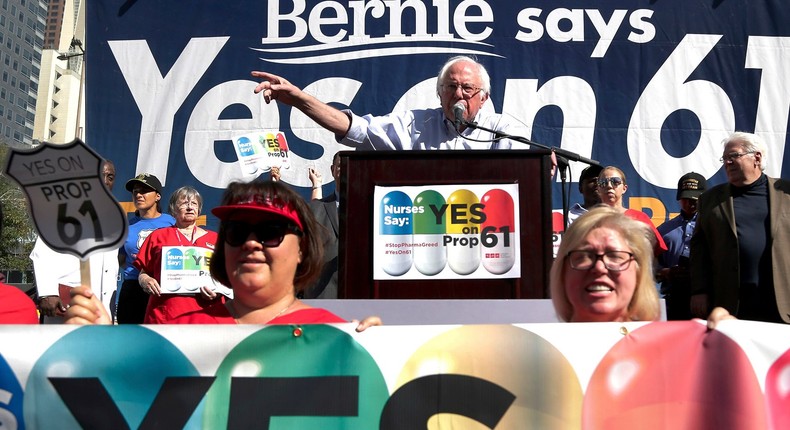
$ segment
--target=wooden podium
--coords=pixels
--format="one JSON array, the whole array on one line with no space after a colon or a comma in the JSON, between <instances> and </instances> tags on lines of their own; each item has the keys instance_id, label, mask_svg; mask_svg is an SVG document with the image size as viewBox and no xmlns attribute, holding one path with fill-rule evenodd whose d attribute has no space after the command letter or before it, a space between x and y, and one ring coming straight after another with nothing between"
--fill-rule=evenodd
<instances>
[{"instance_id":1,"label":"wooden podium","mask_svg":"<svg viewBox=\"0 0 790 430\"><path fill-rule=\"evenodd\" d=\"M500 150L482 151L461 150L453 151L340 151L341 176L339 181L340 199L339 214L340 226L339 263L339 299L540 299L548 297L548 273L552 261L551 224L550 152L543 150ZM518 185L521 278L500 279L373 280L374 210L374 187L486 184L509 184Z\"/></svg>"}]
</instances>

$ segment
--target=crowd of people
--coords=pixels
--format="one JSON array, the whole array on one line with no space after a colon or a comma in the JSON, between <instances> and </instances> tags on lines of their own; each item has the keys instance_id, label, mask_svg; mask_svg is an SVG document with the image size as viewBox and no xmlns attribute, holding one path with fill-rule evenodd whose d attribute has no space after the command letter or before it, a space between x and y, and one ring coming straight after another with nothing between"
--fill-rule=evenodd
<instances>
[{"instance_id":1,"label":"crowd of people","mask_svg":"<svg viewBox=\"0 0 790 430\"><path fill-rule=\"evenodd\" d=\"M625 172L616 166L591 166L583 171L578 185L584 201L571 209L568 228L550 272L550 291L559 318L564 321L650 321L660 319L659 295L667 299L667 316L672 319L710 316L714 320L733 317L790 323L790 297L784 237L789 186L784 180L767 177L763 172L768 151L757 135L737 132L724 141L722 161L729 182L708 190L705 178L695 172L681 177L677 187L682 214L657 228L645 213L625 207L623 196L628 188ZM161 212L162 186L158 178L143 172L126 183L135 207L126 242L120 252L122 282L116 308L106 302L104 290L71 284L68 307L62 294L42 294L39 304L42 315L64 317L68 323L254 323L258 324L339 322L344 320L328 311L309 307L300 298L337 298L338 193L322 197L321 176L312 168L308 173L313 192L309 203L279 180L280 171L274 168L270 180L229 184L220 204L211 211L221 222L217 234L196 225L204 203L195 188L181 187L171 195L168 213ZM470 57L453 57L438 71L436 91L440 106L378 116L337 109L304 92L281 76L257 70L251 74L262 81L254 90L268 103L275 101L292 106L335 135L340 145L373 150L529 149L527 145L501 135L526 136L526 126L511 116L484 112L481 108L490 96L491 82L485 67ZM163 294L160 269L164 246L201 247L213 251L210 267L211 278L232 290L233 298L220 296L208 285L193 294ZM333 158L332 175L336 181L341 173L338 157ZM379 323L374 319L359 326Z\"/></svg>"}]
</instances>

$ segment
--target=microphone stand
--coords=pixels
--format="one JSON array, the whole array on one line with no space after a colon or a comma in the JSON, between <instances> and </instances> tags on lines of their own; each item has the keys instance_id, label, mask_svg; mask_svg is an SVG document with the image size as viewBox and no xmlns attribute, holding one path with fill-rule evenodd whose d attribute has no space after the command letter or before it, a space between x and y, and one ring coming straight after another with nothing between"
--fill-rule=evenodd
<instances>
[{"instance_id":1,"label":"microphone stand","mask_svg":"<svg viewBox=\"0 0 790 430\"><path fill-rule=\"evenodd\" d=\"M599 162L582 156L576 153L560 148L552 147L534 142L522 136L511 135L503 132L487 128L479 125L473 121L467 121L461 118L459 122L464 126L489 132L498 138L504 138L516 141L543 149L549 150L555 153L560 174L562 193L563 216L564 228L568 228L568 199L566 196L566 184L567 178L566 173L569 166L568 160L582 162L592 166L600 166Z\"/></svg>"}]
</instances>

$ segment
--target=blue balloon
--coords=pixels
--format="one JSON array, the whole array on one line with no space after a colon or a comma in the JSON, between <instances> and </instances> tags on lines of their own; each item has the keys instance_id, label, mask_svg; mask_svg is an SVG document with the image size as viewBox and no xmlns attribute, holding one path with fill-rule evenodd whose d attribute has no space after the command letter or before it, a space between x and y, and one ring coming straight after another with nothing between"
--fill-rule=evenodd
<instances>
[{"instance_id":1,"label":"blue balloon","mask_svg":"<svg viewBox=\"0 0 790 430\"><path fill-rule=\"evenodd\" d=\"M0 429L9 429L14 428L21 430L25 429L22 412L23 410L23 393L22 388L15 374L4 358L0 355Z\"/></svg>"}]
</instances>

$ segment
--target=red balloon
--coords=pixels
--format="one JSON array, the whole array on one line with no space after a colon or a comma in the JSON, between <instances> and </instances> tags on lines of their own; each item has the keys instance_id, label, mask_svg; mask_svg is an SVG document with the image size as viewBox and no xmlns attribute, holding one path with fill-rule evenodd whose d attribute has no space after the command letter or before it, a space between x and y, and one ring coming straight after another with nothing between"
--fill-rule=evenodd
<instances>
[{"instance_id":1,"label":"red balloon","mask_svg":"<svg viewBox=\"0 0 790 430\"><path fill-rule=\"evenodd\" d=\"M680 430L767 429L765 399L750 361L737 343L717 330L708 331L704 325L693 321L671 321L647 324L628 334L607 353L593 374L586 392L583 407L583 429L667 429Z\"/></svg>"},{"instance_id":2,"label":"red balloon","mask_svg":"<svg viewBox=\"0 0 790 430\"><path fill-rule=\"evenodd\" d=\"M766 378L766 395L770 420L773 429L785 429L790 428L790 350L779 357L769 369Z\"/></svg>"}]
</instances>

